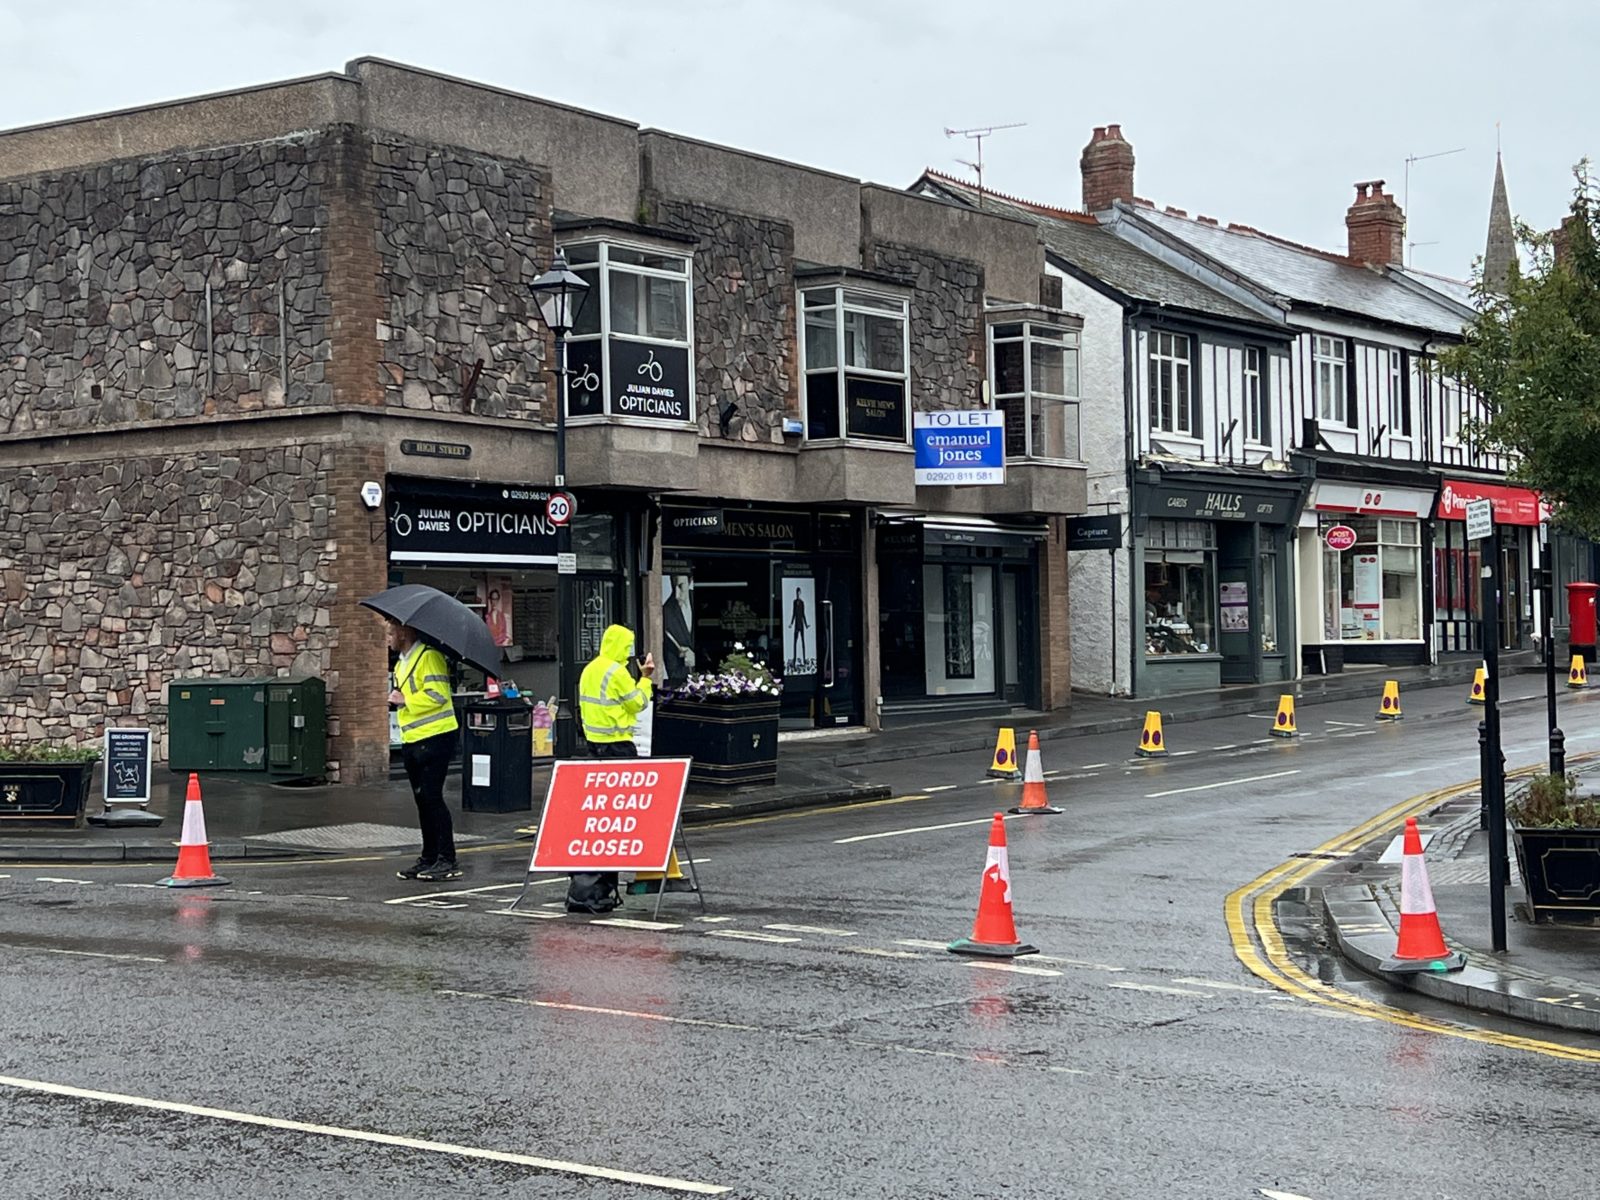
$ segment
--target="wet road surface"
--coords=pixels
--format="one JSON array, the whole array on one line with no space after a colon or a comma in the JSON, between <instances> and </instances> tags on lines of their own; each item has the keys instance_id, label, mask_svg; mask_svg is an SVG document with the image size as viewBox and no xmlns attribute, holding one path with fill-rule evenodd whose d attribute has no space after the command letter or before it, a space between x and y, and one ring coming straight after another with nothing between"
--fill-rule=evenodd
<instances>
[{"instance_id":1,"label":"wet road surface","mask_svg":"<svg viewBox=\"0 0 1600 1200\"><path fill-rule=\"evenodd\" d=\"M152 888L159 867L57 865L0 871L0 1114L6 1170L25 1196L654 1196L721 1193L741 1197L1252 1197L1269 1190L1308 1198L1587 1195L1597 1066L1422 1032L1296 999L1243 970L1223 918L1223 897L1243 883L1409 796L1468 778L1476 768L1475 713L1449 688L1406 696L1407 722L1375 727L1369 701L1301 709L1299 742L1268 739L1269 720L1242 717L1167 728L1174 758L1136 763L1131 736L1046 742L1051 799L1065 814L1007 821L1018 932L1043 952L1011 963L972 962L941 949L970 931L991 813L1016 801L1017 787L979 782L984 764L944 756L900 765L894 802L741 821L690 831L709 908L669 895L657 927L640 897L613 921L562 915L562 881L535 881L523 915L508 914L530 846L474 852L466 879L434 888L393 879L394 860L230 865L234 887L197 894ZM1345 979L1289 896L1284 933L1309 971L1390 1003L1420 1004L1371 981ZM1526 703L1506 708L1508 759L1531 762L1543 752L1543 707ZM1562 707L1571 751L1600 749L1599 711L1587 695ZM1509 694L1536 694L1537 680L1514 679Z\"/></svg>"}]
</instances>

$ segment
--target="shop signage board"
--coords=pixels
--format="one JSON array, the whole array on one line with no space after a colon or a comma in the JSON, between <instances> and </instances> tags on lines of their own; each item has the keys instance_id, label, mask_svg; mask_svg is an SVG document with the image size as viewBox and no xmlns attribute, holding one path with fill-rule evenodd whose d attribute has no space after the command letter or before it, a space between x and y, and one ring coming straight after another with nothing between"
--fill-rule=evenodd
<instances>
[{"instance_id":1,"label":"shop signage board","mask_svg":"<svg viewBox=\"0 0 1600 1200\"><path fill-rule=\"evenodd\" d=\"M1494 523L1508 525L1537 526L1545 512L1537 493L1529 489L1471 481L1447 480L1441 489L1436 514L1440 520L1465 520L1471 502L1482 501L1491 505Z\"/></svg>"},{"instance_id":2,"label":"shop signage board","mask_svg":"<svg viewBox=\"0 0 1600 1200\"><path fill-rule=\"evenodd\" d=\"M605 339L568 342L567 404L569 417L612 416L647 422L677 425L692 424L695 414L691 384L689 351L686 347L642 342L615 336Z\"/></svg>"},{"instance_id":3,"label":"shop signage board","mask_svg":"<svg viewBox=\"0 0 1600 1200\"><path fill-rule=\"evenodd\" d=\"M551 565L556 561L555 528L546 511L552 492L547 489L474 485L450 481L397 479L390 480L387 510L389 558L397 562Z\"/></svg>"},{"instance_id":4,"label":"shop signage board","mask_svg":"<svg viewBox=\"0 0 1600 1200\"><path fill-rule=\"evenodd\" d=\"M1294 513L1296 495L1225 487L1178 487L1145 485L1138 489L1143 511L1150 518L1170 520L1247 521L1271 524L1286 524Z\"/></svg>"},{"instance_id":5,"label":"shop signage board","mask_svg":"<svg viewBox=\"0 0 1600 1200\"><path fill-rule=\"evenodd\" d=\"M1333 525L1324 532L1324 540L1329 549L1336 551L1344 551L1352 548L1357 544L1358 536L1354 529L1346 525Z\"/></svg>"},{"instance_id":6,"label":"shop signage board","mask_svg":"<svg viewBox=\"0 0 1600 1200\"><path fill-rule=\"evenodd\" d=\"M968 485L996 485L1005 483L1004 413L992 410L919 412L915 414L913 433L915 484L919 486Z\"/></svg>"},{"instance_id":7,"label":"shop signage board","mask_svg":"<svg viewBox=\"0 0 1600 1200\"><path fill-rule=\"evenodd\" d=\"M1493 502L1489 499L1476 499L1465 502L1464 513L1468 540L1482 540L1492 537L1494 529L1494 511Z\"/></svg>"},{"instance_id":8,"label":"shop signage board","mask_svg":"<svg viewBox=\"0 0 1600 1200\"><path fill-rule=\"evenodd\" d=\"M1065 522L1066 546L1068 550L1119 549L1123 543L1122 513L1109 513L1099 515L1066 517Z\"/></svg>"},{"instance_id":9,"label":"shop signage board","mask_svg":"<svg viewBox=\"0 0 1600 1200\"><path fill-rule=\"evenodd\" d=\"M403 439L401 443L402 455L466 460L471 458L472 450L470 444L437 441L433 440Z\"/></svg>"},{"instance_id":10,"label":"shop signage board","mask_svg":"<svg viewBox=\"0 0 1600 1200\"><path fill-rule=\"evenodd\" d=\"M1249 632L1249 600L1248 583L1238 581L1222 582L1219 589L1220 617L1220 627L1223 632Z\"/></svg>"},{"instance_id":11,"label":"shop signage board","mask_svg":"<svg viewBox=\"0 0 1600 1200\"><path fill-rule=\"evenodd\" d=\"M571 760L555 762L528 872L555 872L664 871L668 865L691 763L691 759L642 759L638 760Z\"/></svg>"},{"instance_id":12,"label":"shop signage board","mask_svg":"<svg viewBox=\"0 0 1600 1200\"><path fill-rule=\"evenodd\" d=\"M104 737L104 784L103 797L107 805L114 803L146 804L150 801L151 765L151 732L147 729L125 728L107 728Z\"/></svg>"}]
</instances>

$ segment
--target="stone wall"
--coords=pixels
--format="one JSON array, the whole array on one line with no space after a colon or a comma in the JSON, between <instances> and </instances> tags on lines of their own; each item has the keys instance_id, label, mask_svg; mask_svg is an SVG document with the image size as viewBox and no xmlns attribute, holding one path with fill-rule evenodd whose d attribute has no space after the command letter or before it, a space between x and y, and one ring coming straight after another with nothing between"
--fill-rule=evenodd
<instances>
[{"instance_id":1,"label":"stone wall","mask_svg":"<svg viewBox=\"0 0 1600 1200\"><path fill-rule=\"evenodd\" d=\"M70 429L331 401L325 370L329 352L323 255L330 132L323 131L255 144L106 163L60 174L0 180L0 435L42 429Z\"/></svg>"},{"instance_id":2,"label":"stone wall","mask_svg":"<svg viewBox=\"0 0 1600 1200\"><path fill-rule=\"evenodd\" d=\"M551 193L548 169L452 147L406 144L378 134L371 143L381 289L388 317L378 324L384 403L407 408L539 420L544 419L546 334L526 284L549 267L552 243L549 216ZM470 405L463 402L464 384L476 361L484 364Z\"/></svg>"},{"instance_id":3,"label":"stone wall","mask_svg":"<svg viewBox=\"0 0 1600 1200\"><path fill-rule=\"evenodd\" d=\"M888 242L874 242L867 268L907 279L914 287L910 305L911 396L914 410L923 411L980 407L986 370L983 321L984 273L978 264L939 255L920 248Z\"/></svg>"},{"instance_id":4,"label":"stone wall","mask_svg":"<svg viewBox=\"0 0 1600 1200\"><path fill-rule=\"evenodd\" d=\"M795 229L785 222L743 215L687 201L660 200L651 215L653 225L700 238L694 256L694 323L696 390L699 430L704 437L722 438L721 410L725 402L734 405L726 430L727 439L748 443L783 444L782 420L798 413L798 378L794 272Z\"/></svg>"},{"instance_id":5,"label":"stone wall","mask_svg":"<svg viewBox=\"0 0 1600 1200\"><path fill-rule=\"evenodd\" d=\"M308 674L328 679L337 632L329 615L333 600L330 472L333 450L315 444L118 460L98 459L0 472L0 590L6 603L0 621L0 735L97 741L107 718L134 718L156 730L157 757L166 758L165 684L185 675L231 677Z\"/></svg>"}]
</instances>

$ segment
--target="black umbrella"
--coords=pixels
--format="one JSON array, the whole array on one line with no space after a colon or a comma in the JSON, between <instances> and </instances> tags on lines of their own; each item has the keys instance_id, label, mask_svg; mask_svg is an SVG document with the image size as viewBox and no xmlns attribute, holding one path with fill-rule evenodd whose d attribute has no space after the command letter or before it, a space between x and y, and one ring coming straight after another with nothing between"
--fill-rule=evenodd
<instances>
[{"instance_id":1,"label":"black umbrella","mask_svg":"<svg viewBox=\"0 0 1600 1200\"><path fill-rule=\"evenodd\" d=\"M495 677L500 675L502 655L482 617L467 606L440 590L424 585L408 584L395 587L361 600L361 604L416 630L423 640Z\"/></svg>"}]
</instances>

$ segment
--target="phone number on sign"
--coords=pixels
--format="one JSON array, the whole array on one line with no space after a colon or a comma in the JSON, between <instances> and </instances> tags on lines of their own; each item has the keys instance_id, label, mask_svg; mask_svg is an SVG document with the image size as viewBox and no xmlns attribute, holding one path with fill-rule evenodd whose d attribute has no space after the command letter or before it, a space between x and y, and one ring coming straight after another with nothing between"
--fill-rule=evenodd
<instances>
[{"instance_id":1,"label":"phone number on sign","mask_svg":"<svg viewBox=\"0 0 1600 1200\"><path fill-rule=\"evenodd\" d=\"M990 468L988 469L954 469L948 470L930 469L919 471L917 482L924 485L993 483L1003 483L1003 470Z\"/></svg>"}]
</instances>

